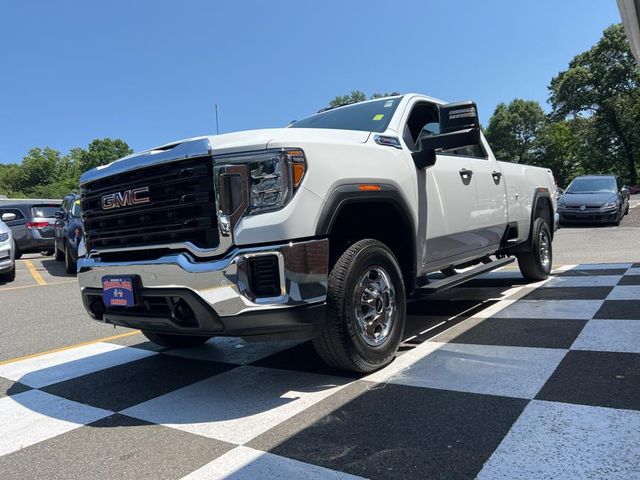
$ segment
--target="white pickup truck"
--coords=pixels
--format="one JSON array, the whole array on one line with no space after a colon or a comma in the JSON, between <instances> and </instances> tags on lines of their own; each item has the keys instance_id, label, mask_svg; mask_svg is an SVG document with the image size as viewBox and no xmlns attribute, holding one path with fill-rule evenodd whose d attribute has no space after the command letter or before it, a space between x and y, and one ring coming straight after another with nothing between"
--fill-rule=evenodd
<instances>
[{"instance_id":1,"label":"white pickup truck","mask_svg":"<svg viewBox=\"0 0 640 480\"><path fill-rule=\"evenodd\" d=\"M195 346L216 335L240 336L248 340L310 338L322 359L334 367L367 373L391 363L403 336L407 297L417 291L434 292L451 287L517 259L525 279L544 280L551 270L556 208L555 182L551 170L497 161L481 132L474 102L449 104L419 94L406 94L326 109L283 128L248 131L185 140L138 153L85 173L80 180L84 233L77 269L84 305L93 319L141 330L152 342L171 347Z\"/></svg>"}]
</instances>

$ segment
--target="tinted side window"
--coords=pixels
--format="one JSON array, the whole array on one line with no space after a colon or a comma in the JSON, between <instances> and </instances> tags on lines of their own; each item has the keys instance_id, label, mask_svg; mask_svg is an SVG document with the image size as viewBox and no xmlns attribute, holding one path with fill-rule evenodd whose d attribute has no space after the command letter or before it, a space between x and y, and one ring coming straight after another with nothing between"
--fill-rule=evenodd
<instances>
[{"instance_id":1,"label":"tinted side window","mask_svg":"<svg viewBox=\"0 0 640 480\"><path fill-rule=\"evenodd\" d=\"M458 155L462 156L478 158L483 159L487 159L487 156L484 150L480 144L469 146L461 148L448 150L442 152L443 154L452 155Z\"/></svg>"},{"instance_id":2,"label":"tinted side window","mask_svg":"<svg viewBox=\"0 0 640 480\"><path fill-rule=\"evenodd\" d=\"M5 213L13 213L17 216L15 220L17 220L25 218L21 211L19 209L11 208L0 208L0 216Z\"/></svg>"}]
</instances>

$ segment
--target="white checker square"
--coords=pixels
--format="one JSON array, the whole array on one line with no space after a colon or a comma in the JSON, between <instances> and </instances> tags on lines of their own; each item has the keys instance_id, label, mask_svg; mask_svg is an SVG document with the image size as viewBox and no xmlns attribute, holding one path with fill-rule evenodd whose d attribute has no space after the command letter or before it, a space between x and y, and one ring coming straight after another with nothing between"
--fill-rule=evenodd
<instances>
[{"instance_id":1,"label":"white checker square","mask_svg":"<svg viewBox=\"0 0 640 480\"><path fill-rule=\"evenodd\" d=\"M632 263L596 263L592 264L580 264L572 270L592 270L613 269L627 269L632 267Z\"/></svg>"},{"instance_id":2,"label":"white checker square","mask_svg":"<svg viewBox=\"0 0 640 480\"><path fill-rule=\"evenodd\" d=\"M592 320L587 323L571 347L572 350L583 350L630 353L640 353L640 320L602 320Z\"/></svg>"},{"instance_id":3,"label":"white checker square","mask_svg":"<svg viewBox=\"0 0 640 480\"><path fill-rule=\"evenodd\" d=\"M32 358L0 366L0 376L36 388L42 387L88 374L101 370L151 356L158 353L141 349L100 342Z\"/></svg>"},{"instance_id":4,"label":"white checker square","mask_svg":"<svg viewBox=\"0 0 640 480\"><path fill-rule=\"evenodd\" d=\"M183 478L182 480L216 480L220 479L239 480L274 479L337 480L356 480L362 478L345 473L264 452L243 446L239 446Z\"/></svg>"},{"instance_id":5,"label":"white checker square","mask_svg":"<svg viewBox=\"0 0 640 480\"><path fill-rule=\"evenodd\" d=\"M2 428L0 432L0 456L10 453L59 435L106 417L112 414L112 412L74 402L37 390L31 390L16 395L0 398L0 424Z\"/></svg>"},{"instance_id":6,"label":"white checker square","mask_svg":"<svg viewBox=\"0 0 640 480\"><path fill-rule=\"evenodd\" d=\"M492 315L494 318L527 318L550 319L591 319L597 312L603 304L603 300L520 300L514 304Z\"/></svg>"},{"instance_id":7,"label":"white checker square","mask_svg":"<svg viewBox=\"0 0 640 480\"><path fill-rule=\"evenodd\" d=\"M122 414L212 438L238 444L243 444L336 392L348 383L349 379L324 375L248 366L242 366L124 410Z\"/></svg>"},{"instance_id":8,"label":"white checker square","mask_svg":"<svg viewBox=\"0 0 640 480\"><path fill-rule=\"evenodd\" d=\"M605 300L640 300L640 285L624 285L622 286L616 286L609 294ZM640 317L640 312L638 312L638 316Z\"/></svg>"},{"instance_id":9,"label":"white checker square","mask_svg":"<svg viewBox=\"0 0 640 480\"><path fill-rule=\"evenodd\" d=\"M607 275L605 276L578 276L554 277L549 279L544 285L545 288L556 287L576 287L574 288L587 287L616 286L622 277L617 275Z\"/></svg>"},{"instance_id":10,"label":"white checker square","mask_svg":"<svg viewBox=\"0 0 640 480\"><path fill-rule=\"evenodd\" d=\"M401 357L388 367L365 378L370 381L383 382L429 388L530 399L534 397L553 373L565 354L567 350L555 349L442 343L436 342L426 342L413 352L409 352Z\"/></svg>"},{"instance_id":11,"label":"white checker square","mask_svg":"<svg viewBox=\"0 0 640 480\"><path fill-rule=\"evenodd\" d=\"M512 478L527 479L568 479L605 478L609 480L640 478L640 412L536 400L529 404L478 475L478 479Z\"/></svg>"}]
</instances>

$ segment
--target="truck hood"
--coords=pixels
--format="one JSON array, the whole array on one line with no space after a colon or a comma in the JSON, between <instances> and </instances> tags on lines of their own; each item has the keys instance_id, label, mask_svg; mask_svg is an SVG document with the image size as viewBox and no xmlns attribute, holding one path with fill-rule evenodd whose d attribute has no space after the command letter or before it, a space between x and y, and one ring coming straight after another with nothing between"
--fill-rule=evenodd
<instances>
[{"instance_id":1,"label":"truck hood","mask_svg":"<svg viewBox=\"0 0 640 480\"><path fill-rule=\"evenodd\" d=\"M80 185L126 171L177 160L208 155L217 156L227 154L268 149L272 145L287 145L293 147L303 147L306 142L321 143L366 143L371 132L328 129L278 128L276 129L264 129L235 132L221 135L194 137L170 143L121 158L107 165L97 167L84 173L80 180Z\"/></svg>"}]
</instances>

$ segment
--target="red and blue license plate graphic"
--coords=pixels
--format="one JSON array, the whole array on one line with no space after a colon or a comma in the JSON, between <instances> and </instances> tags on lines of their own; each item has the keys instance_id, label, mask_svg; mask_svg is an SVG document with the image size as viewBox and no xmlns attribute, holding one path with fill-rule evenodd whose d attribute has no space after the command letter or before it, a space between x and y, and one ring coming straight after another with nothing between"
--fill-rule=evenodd
<instances>
[{"instance_id":1,"label":"red and blue license plate graphic","mask_svg":"<svg viewBox=\"0 0 640 480\"><path fill-rule=\"evenodd\" d=\"M107 307L127 307L135 305L135 298L134 281L133 277L102 277L103 293L103 301Z\"/></svg>"}]
</instances>

